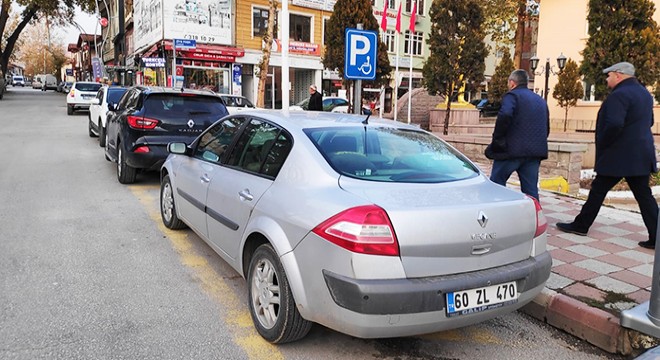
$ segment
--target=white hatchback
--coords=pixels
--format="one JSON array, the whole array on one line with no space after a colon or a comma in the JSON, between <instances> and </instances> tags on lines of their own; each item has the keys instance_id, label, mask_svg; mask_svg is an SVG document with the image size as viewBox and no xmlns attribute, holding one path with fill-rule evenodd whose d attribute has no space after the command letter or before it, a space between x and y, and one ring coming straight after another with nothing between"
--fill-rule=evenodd
<instances>
[{"instance_id":1,"label":"white hatchback","mask_svg":"<svg viewBox=\"0 0 660 360\"><path fill-rule=\"evenodd\" d=\"M71 89L66 97L67 107L67 115L72 115L77 109L88 109L96 97L98 90L103 86L99 83L93 82L76 82L72 85Z\"/></svg>"}]
</instances>

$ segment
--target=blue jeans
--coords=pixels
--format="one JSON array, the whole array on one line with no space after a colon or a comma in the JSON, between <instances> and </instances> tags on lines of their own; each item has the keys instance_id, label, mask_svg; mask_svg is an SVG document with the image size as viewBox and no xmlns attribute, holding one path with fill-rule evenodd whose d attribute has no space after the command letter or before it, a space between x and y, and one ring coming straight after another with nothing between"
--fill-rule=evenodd
<instances>
[{"instance_id":1,"label":"blue jeans","mask_svg":"<svg viewBox=\"0 0 660 360\"><path fill-rule=\"evenodd\" d=\"M523 157L521 158L517 158L505 160L495 160L493 164L490 179L494 182L503 186L506 186L506 182L514 171L517 172L520 182L522 192L531 196L540 201L538 191L538 185L539 171L541 159L533 157Z\"/></svg>"}]
</instances>

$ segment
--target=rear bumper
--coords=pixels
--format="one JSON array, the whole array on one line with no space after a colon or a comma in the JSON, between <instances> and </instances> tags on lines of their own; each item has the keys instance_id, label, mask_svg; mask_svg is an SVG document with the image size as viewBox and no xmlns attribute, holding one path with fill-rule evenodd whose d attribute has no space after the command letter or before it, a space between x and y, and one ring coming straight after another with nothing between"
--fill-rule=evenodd
<instances>
[{"instance_id":1,"label":"rear bumper","mask_svg":"<svg viewBox=\"0 0 660 360\"><path fill-rule=\"evenodd\" d=\"M450 292L482 287L513 281L517 281L518 291L524 293L541 285L548 279L551 271L552 259L547 251L536 257L531 257L523 261L499 267L467 273L451 275L413 279L362 280L349 278L323 269L324 279L335 303L341 307L362 314L405 314L445 310L445 295Z\"/></svg>"}]
</instances>

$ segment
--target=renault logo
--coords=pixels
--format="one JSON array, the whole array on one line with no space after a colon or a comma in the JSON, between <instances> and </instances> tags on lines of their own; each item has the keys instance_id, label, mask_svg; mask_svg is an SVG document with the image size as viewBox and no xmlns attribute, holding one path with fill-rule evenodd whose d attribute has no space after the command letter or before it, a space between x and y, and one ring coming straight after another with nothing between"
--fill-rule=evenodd
<instances>
[{"instance_id":1,"label":"renault logo","mask_svg":"<svg viewBox=\"0 0 660 360\"><path fill-rule=\"evenodd\" d=\"M193 128L195 124L193 120L191 118L187 123L187 125L190 127L188 128Z\"/></svg>"},{"instance_id":2,"label":"renault logo","mask_svg":"<svg viewBox=\"0 0 660 360\"><path fill-rule=\"evenodd\" d=\"M478 215L478 219L477 220L481 227L484 228L486 227L488 220L488 218L483 211L480 211Z\"/></svg>"}]
</instances>

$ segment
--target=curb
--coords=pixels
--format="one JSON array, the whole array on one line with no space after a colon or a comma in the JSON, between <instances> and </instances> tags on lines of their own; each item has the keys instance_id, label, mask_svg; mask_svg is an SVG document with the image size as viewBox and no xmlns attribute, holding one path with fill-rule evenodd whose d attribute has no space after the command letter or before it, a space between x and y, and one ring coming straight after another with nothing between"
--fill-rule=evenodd
<instances>
[{"instance_id":1,"label":"curb","mask_svg":"<svg viewBox=\"0 0 660 360\"><path fill-rule=\"evenodd\" d=\"M636 331L622 327L618 317L601 309L592 307L580 301L546 288L529 303L520 309L524 313L592 344L610 353L628 355L644 351L655 343L654 338Z\"/></svg>"}]
</instances>

